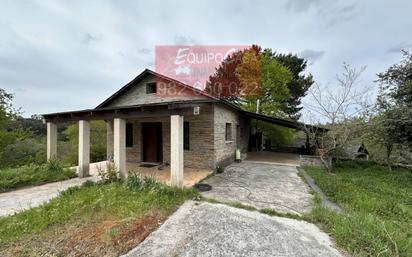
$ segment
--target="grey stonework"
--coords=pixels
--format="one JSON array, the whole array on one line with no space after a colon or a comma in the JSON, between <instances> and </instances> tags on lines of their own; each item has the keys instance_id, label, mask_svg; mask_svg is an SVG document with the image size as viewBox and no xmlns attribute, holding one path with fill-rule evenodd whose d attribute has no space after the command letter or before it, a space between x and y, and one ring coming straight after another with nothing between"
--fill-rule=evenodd
<instances>
[{"instance_id":1,"label":"grey stonework","mask_svg":"<svg viewBox=\"0 0 412 257\"><path fill-rule=\"evenodd\" d=\"M184 121L189 123L189 150L184 150L184 167L204 169L215 169L217 165L222 165L226 166L233 162L237 148L241 149L242 153L247 152L247 148L249 137L249 120L241 116L238 112L225 107L220 104L213 104L211 103L201 107L199 115L184 116ZM133 123L133 147L126 147L126 161L135 163L143 161L142 130L142 123L149 122L162 122L162 133L163 163L170 163L170 117L155 117L151 118L127 119L126 123ZM226 123L232 123L232 140L228 142L225 139L225 133Z\"/></svg>"},{"instance_id":2,"label":"grey stonework","mask_svg":"<svg viewBox=\"0 0 412 257\"><path fill-rule=\"evenodd\" d=\"M304 155L300 155L300 165L301 167L306 166L313 166L321 168L324 168L324 163L323 165L322 161L319 156L312 156ZM331 158L326 158L325 160L330 166L332 161Z\"/></svg>"},{"instance_id":3,"label":"grey stonework","mask_svg":"<svg viewBox=\"0 0 412 257\"><path fill-rule=\"evenodd\" d=\"M240 113L221 104L215 104L214 113L214 140L215 154L214 161L215 159L214 167L219 165L226 166L234 161L236 149L239 148L243 154L244 153L247 152L249 137L249 128L250 130L249 120L239 114ZM225 141L226 123L231 123L232 135L232 139L229 141Z\"/></svg>"},{"instance_id":4,"label":"grey stonework","mask_svg":"<svg viewBox=\"0 0 412 257\"><path fill-rule=\"evenodd\" d=\"M207 97L193 93L193 91L189 89L183 90L183 88L179 86L168 84L151 75L146 78L137 85L132 87L127 91L120 95L110 103L107 107L114 107L135 105L144 104L157 103L177 101L192 100L203 99L208 99ZM157 94L146 94L146 83L158 82Z\"/></svg>"},{"instance_id":5,"label":"grey stonework","mask_svg":"<svg viewBox=\"0 0 412 257\"><path fill-rule=\"evenodd\" d=\"M189 150L184 150L184 163L185 167L205 169L215 169L217 165L227 165L233 162L237 147L243 153L247 152L249 136L249 119L242 116L239 112L220 103L210 103L201 107L199 115L184 116L184 121L189 122ZM153 76L149 76L138 84L114 99L107 107L113 107L155 103L179 101L188 100L208 99L207 97L195 94L190 90L187 91L177 88L179 93L172 95L147 94L146 89L146 83L158 82L158 92L165 90L164 85L160 80ZM127 119L126 123L133 123L133 147L126 147L126 158L127 162L141 162L143 154L142 137L142 123L147 122L162 122L162 133L163 163L170 163L170 117L154 117L150 118ZM232 133L232 140L226 142L225 135L226 123L231 123ZM108 141L112 139L112 135L108 135ZM107 152L111 151L109 143Z\"/></svg>"},{"instance_id":6,"label":"grey stonework","mask_svg":"<svg viewBox=\"0 0 412 257\"><path fill-rule=\"evenodd\" d=\"M211 103L210 105L202 107L199 115L185 116L184 121L189 123L189 150L184 150L184 163L185 167L210 169L213 168L214 161L213 128L213 106ZM163 163L170 163L170 117L161 117L157 118L128 119L127 123L133 123L133 147L126 147L126 157L128 162L141 162L143 154L142 149L142 123L147 122L162 122L162 133Z\"/></svg>"}]
</instances>

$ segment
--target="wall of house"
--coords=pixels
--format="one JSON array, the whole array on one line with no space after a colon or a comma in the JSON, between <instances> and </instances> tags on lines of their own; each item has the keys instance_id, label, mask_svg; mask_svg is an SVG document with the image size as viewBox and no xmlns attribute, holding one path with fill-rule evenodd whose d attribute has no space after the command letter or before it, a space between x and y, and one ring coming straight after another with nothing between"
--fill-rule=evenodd
<instances>
[{"instance_id":1,"label":"wall of house","mask_svg":"<svg viewBox=\"0 0 412 257\"><path fill-rule=\"evenodd\" d=\"M205 96L194 94L192 90L187 89L185 90L181 87L166 83L160 80L153 75L149 75L139 83L132 87L127 91L120 95L106 107L115 107L133 105L147 104L152 103L158 103L174 101L194 100L201 99L207 99ZM157 86L158 86L156 94L146 94L146 83L158 82Z\"/></svg>"},{"instance_id":2,"label":"wall of house","mask_svg":"<svg viewBox=\"0 0 412 257\"><path fill-rule=\"evenodd\" d=\"M218 103L214 105L214 166L223 165L225 166L229 164L234 161L236 149L239 148L243 154L244 153L247 152L248 148L249 134L250 127L250 123L249 119L245 117L235 110ZM226 142L226 123L231 123L232 139Z\"/></svg>"},{"instance_id":3,"label":"wall of house","mask_svg":"<svg viewBox=\"0 0 412 257\"><path fill-rule=\"evenodd\" d=\"M202 106L199 115L184 116L184 121L189 122L189 150L184 150L184 163L185 167L195 168L214 169L214 157L213 146L214 148L213 133L214 129L213 124L213 106L211 103L210 105ZM127 123L133 123L133 147L126 147L126 157L128 162L142 162L142 122L162 122L163 163L170 163L170 117L159 117L157 118L151 118L131 119L127 120Z\"/></svg>"}]
</instances>

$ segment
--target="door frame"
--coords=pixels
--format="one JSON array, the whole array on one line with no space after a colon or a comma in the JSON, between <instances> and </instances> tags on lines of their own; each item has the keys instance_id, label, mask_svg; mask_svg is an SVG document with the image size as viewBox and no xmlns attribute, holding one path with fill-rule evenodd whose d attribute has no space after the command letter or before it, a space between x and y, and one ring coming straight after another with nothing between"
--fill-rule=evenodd
<instances>
[{"instance_id":1,"label":"door frame","mask_svg":"<svg viewBox=\"0 0 412 257\"><path fill-rule=\"evenodd\" d=\"M145 159L146 157L146 152L145 148L146 144L145 138L145 126L151 125L155 125L156 127L156 134L157 140L156 144L157 160L155 163L162 163L163 161L163 129L162 122L142 122L141 125L141 136L142 140L141 145L142 145L141 158L142 162L149 162Z\"/></svg>"}]
</instances>

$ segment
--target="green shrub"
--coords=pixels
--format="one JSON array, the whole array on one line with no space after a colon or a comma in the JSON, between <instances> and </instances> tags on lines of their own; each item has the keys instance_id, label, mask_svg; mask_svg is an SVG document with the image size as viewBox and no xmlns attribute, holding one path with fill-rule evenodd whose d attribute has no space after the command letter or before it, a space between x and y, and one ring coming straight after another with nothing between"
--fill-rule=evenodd
<instances>
[{"instance_id":1,"label":"green shrub","mask_svg":"<svg viewBox=\"0 0 412 257\"><path fill-rule=\"evenodd\" d=\"M223 173L225 169L225 166L223 165L218 165L216 168L216 173L219 174Z\"/></svg>"},{"instance_id":2,"label":"green shrub","mask_svg":"<svg viewBox=\"0 0 412 257\"><path fill-rule=\"evenodd\" d=\"M118 173L119 173L115 165L111 163L107 163L106 165L106 169L100 169L102 168L98 167L98 172L99 176L101 179L102 183L110 183L119 181Z\"/></svg>"},{"instance_id":3,"label":"green shrub","mask_svg":"<svg viewBox=\"0 0 412 257\"><path fill-rule=\"evenodd\" d=\"M47 162L46 167L49 172L55 173L59 173L63 171L63 167L61 163L57 160L56 159L52 159Z\"/></svg>"},{"instance_id":4,"label":"green shrub","mask_svg":"<svg viewBox=\"0 0 412 257\"><path fill-rule=\"evenodd\" d=\"M132 190L142 191L145 190L151 191L150 190L158 192L164 187L167 186L155 180L155 178L151 176L142 176L138 174L134 173L129 173L128 178L127 178L125 183L128 188Z\"/></svg>"},{"instance_id":5,"label":"green shrub","mask_svg":"<svg viewBox=\"0 0 412 257\"><path fill-rule=\"evenodd\" d=\"M91 180L86 180L86 181L82 183L82 187L91 187L96 185L97 183Z\"/></svg>"},{"instance_id":6,"label":"green shrub","mask_svg":"<svg viewBox=\"0 0 412 257\"><path fill-rule=\"evenodd\" d=\"M31 186L40 185L46 183L59 181L71 178L76 176L74 171L63 167L57 160L52 160L47 163L42 165L32 164L27 165L16 168L12 168L4 169L0 170L0 192L3 192L27 186Z\"/></svg>"},{"instance_id":7,"label":"green shrub","mask_svg":"<svg viewBox=\"0 0 412 257\"><path fill-rule=\"evenodd\" d=\"M136 190L141 190L143 187L143 181L140 176L136 175L138 174L131 173L133 174L129 174L127 179L126 181L126 185L129 189Z\"/></svg>"},{"instance_id":8,"label":"green shrub","mask_svg":"<svg viewBox=\"0 0 412 257\"><path fill-rule=\"evenodd\" d=\"M4 146L0 151L0 168L11 168L31 164L31 163L42 164L46 162L46 143L41 140L29 138L23 138L11 143Z\"/></svg>"}]
</instances>

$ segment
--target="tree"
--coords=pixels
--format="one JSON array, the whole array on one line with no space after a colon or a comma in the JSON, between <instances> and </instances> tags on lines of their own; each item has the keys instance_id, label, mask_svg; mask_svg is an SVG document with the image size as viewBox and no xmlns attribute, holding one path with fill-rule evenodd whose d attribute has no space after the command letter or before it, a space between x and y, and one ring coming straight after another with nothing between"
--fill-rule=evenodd
<instances>
[{"instance_id":1,"label":"tree","mask_svg":"<svg viewBox=\"0 0 412 257\"><path fill-rule=\"evenodd\" d=\"M282 116L281 109L281 105L290 96L287 84L292 78L291 72L277 61L269 56L266 52L260 53L256 53L252 48L252 50L244 52L242 62L236 67L236 74L239 80L241 89L240 100L244 109L254 112L258 110L258 112L264 114L272 116ZM257 101L259 101L260 105L257 109Z\"/></svg>"},{"instance_id":2,"label":"tree","mask_svg":"<svg viewBox=\"0 0 412 257\"><path fill-rule=\"evenodd\" d=\"M99 120L95 121L90 121L90 162L97 162L106 160L106 122ZM67 129L62 133L68 138L69 142L69 148L67 156L62 156L64 163L67 163L69 165L78 165L78 131L79 127L77 123L74 123L67 127Z\"/></svg>"},{"instance_id":3,"label":"tree","mask_svg":"<svg viewBox=\"0 0 412 257\"><path fill-rule=\"evenodd\" d=\"M38 154L28 151L30 144L24 141L32 135L31 131L28 129L24 129L20 127L10 127L16 120L20 113L20 109L14 108L12 103L13 99L13 95L7 92L3 89L0 89L0 167L17 166L24 164L27 164L27 160L32 157L22 158L25 154L29 152L34 155Z\"/></svg>"},{"instance_id":4,"label":"tree","mask_svg":"<svg viewBox=\"0 0 412 257\"><path fill-rule=\"evenodd\" d=\"M311 99L306 105L308 116L312 123L325 124L329 131L321 135L318 131L313 131L311 127L305 128L307 134L311 137L310 141L320 149L319 154L327 170L330 171L331 167L331 163L324 157L335 157L344 152L349 143L350 143L357 133L365 128L365 120L368 119L372 105L369 101L369 95L371 88L359 85L358 81L359 77L365 69L365 66L359 70L351 67L347 64L343 64L344 70L342 74L336 76L337 82L332 89L327 86L322 87L317 83L309 92Z\"/></svg>"},{"instance_id":5,"label":"tree","mask_svg":"<svg viewBox=\"0 0 412 257\"><path fill-rule=\"evenodd\" d=\"M245 52L254 52L258 55L261 51L261 47L254 44L251 48L243 50L238 51L231 54L220 64L213 75L211 75L205 89L206 92L214 96L225 99L234 103L239 104L241 89L240 85L241 83L237 75L236 70L239 64L241 64L243 60L243 56Z\"/></svg>"},{"instance_id":6,"label":"tree","mask_svg":"<svg viewBox=\"0 0 412 257\"><path fill-rule=\"evenodd\" d=\"M16 118L20 113L20 110L18 109L13 108L12 102L13 98L13 95L0 88L0 129L4 129L7 124L12 120Z\"/></svg>"},{"instance_id":7,"label":"tree","mask_svg":"<svg viewBox=\"0 0 412 257\"><path fill-rule=\"evenodd\" d=\"M285 117L297 120L300 116L299 113L302 107L298 107L301 103L301 98L305 96L310 86L314 83L312 75L308 75L302 74L305 70L307 66L307 61L292 54L278 54L270 49L262 50L260 46L254 45L251 48L236 52L226 58L210 78L206 88L206 92L225 99L237 104L240 104L242 97L241 92L250 92L250 88L244 88L245 84L241 84L246 81L250 81L255 71L264 72L272 69L280 71L282 67L288 70L291 75L290 80L286 83L287 93L281 92L277 95L282 97L282 99L273 99L272 102L275 101L276 107L272 115L276 114ZM250 58L253 57L252 53L256 54L255 58L259 59L259 67L254 66L248 61L254 61ZM249 110L254 107L246 105ZM283 70L279 75L286 74ZM243 81L239 78L243 75ZM245 76L250 76L246 80ZM261 85L262 89L266 85ZM245 54L249 55L244 58Z\"/></svg>"},{"instance_id":8,"label":"tree","mask_svg":"<svg viewBox=\"0 0 412 257\"><path fill-rule=\"evenodd\" d=\"M403 145L408 147L410 153L412 150L412 54L406 51L403 51L403 57L400 63L392 66L386 71L378 74L378 81L380 84L380 88L377 105L379 114L381 118L380 120L382 128L382 139L384 142L387 149L387 162L389 169L391 166L390 159L392 150L395 145Z\"/></svg>"},{"instance_id":9,"label":"tree","mask_svg":"<svg viewBox=\"0 0 412 257\"><path fill-rule=\"evenodd\" d=\"M299 119L301 115L300 112L303 107L301 107L301 99L306 96L309 89L314 83L313 76L310 74L306 75L302 73L306 70L307 65L307 61L304 59L290 53L288 54L281 54L274 52L270 49L265 49L264 53L265 52L272 58L276 60L285 67L287 67L292 74L292 78L287 84L289 91L289 97L282 104L282 111L290 118L297 120Z\"/></svg>"}]
</instances>

